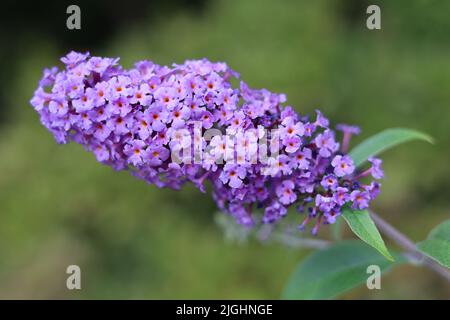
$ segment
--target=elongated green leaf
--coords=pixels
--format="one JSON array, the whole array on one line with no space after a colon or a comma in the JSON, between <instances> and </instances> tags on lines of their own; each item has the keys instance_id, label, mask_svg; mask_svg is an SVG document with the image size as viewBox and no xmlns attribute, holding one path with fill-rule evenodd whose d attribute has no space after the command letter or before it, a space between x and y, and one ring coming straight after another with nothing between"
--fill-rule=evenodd
<instances>
[{"instance_id":1,"label":"elongated green leaf","mask_svg":"<svg viewBox=\"0 0 450 320\"><path fill-rule=\"evenodd\" d=\"M417 244L418 248L425 254L431 258L435 260L445 267L450 268L450 220L447 220L436 227L431 231L427 239Z\"/></svg>"},{"instance_id":2,"label":"elongated green leaf","mask_svg":"<svg viewBox=\"0 0 450 320\"><path fill-rule=\"evenodd\" d=\"M380 271L384 272L394 265L393 263L388 261L367 245L359 241L354 240L341 242L322 250L313 253L300 263L291 276L285 287L282 298L287 299L332 299L338 295L366 282L370 274L366 273L369 265L376 265L380 267Z\"/></svg>"},{"instance_id":3,"label":"elongated green leaf","mask_svg":"<svg viewBox=\"0 0 450 320\"><path fill-rule=\"evenodd\" d=\"M345 209L343 212L343 216L349 226L354 233L362 240L377 250L389 260L393 261L393 258L386 247L384 242L378 230L370 216L367 210L357 211L353 211L349 209Z\"/></svg>"},{"instance_id":4,"label":"elongated green leaf","mask_svg":"<svg viewBox=\"0 0 450 320\"><path fill-rule=\"evenodd\" d=\"M356 167L361 166L370 156L374 156L395 146L402 143L413 140L421 140L433 143L433 138L424 133L410 129L400 128L391 128L383 131L367 139L353 149L349 154L354 161Z\"/></svg>"}]
</instances>

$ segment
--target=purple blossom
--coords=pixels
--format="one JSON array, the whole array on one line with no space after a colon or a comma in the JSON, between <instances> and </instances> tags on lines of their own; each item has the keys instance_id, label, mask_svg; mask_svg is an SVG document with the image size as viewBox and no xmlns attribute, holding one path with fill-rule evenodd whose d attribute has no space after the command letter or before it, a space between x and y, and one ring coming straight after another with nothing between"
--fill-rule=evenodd
<instances>
[{"instance_id":1,"label":"purple blossom","mask_svg":"<svg viewBox=\"0 0 450 320\"><path fill-rule=\"evenodd\" d=\"M381 167L382 161L383 160L379 159L373 157L369 157L368 161L372 164L370 171L371 174L373 178L377 179L381 179L384 177L384 173Z\"/></svg>"},{"instance_id":2,"label":"purple blossom","mask_svg":"<svg viewBox=\"0 0 450 320\"><path fill-rule=\"evenodd\" d=\"M310 121L308 116L300 116L291 106L284 106L287 96L262 89L252 89L243 81L235 88L233 78L238 78L238 74L223 63L214 63L205 59L188 61L171 67L158 65L150 61L139 61L129 70L122 68L114 58L90 57L89 53L71 52L60 60L66 65L62 71L54 67L45 70L30 102L39 115L41 123L51 132L58 143L73 141L83 145L94 154L97 160L117 170L128 170L135 176L157 186L178 189L186 182L191 182L204 193L206 183L211 184L213 197L220 209L230 214L242 225L251 226L257 222L274 223L286 215L291 205L308 213L300 228L314 220L313 233L317 233L321 224L333 224L345 205L355 209L365 209L380 192L380 184L371 180L365 185L359 180L371 174L374 179L383 178L380 159L370 158L371 168L362 173L354 174L355 166L347 151L350 135L359 133L359 127L338 124L337 129L343 132L342 148L338 151L340 145L335 139L335 132L329 128L329 120L317 109L315 119ZM204 135L209 128L219 133L208 136ZM261 145L257 139L265 139L269 144ZM264 212L259 219L257 208L262 208Z\"/></svg>"},{"instance_id":3,"label":"purple blossom","mask_svg":"<svg viewBox=\"0 0 450 320\"><path fill-rule=\"evenodd\" d=\"M201 116L201 119L203 128L208 129L209 129L213 126L214 122L214 116L208 111L204 111Z\"/></svg>"},{"instance_id":4,"label":"purple blossom","mask_svg":"<svg viewBox=\"0 0 450 320\"><path fill-rule=\"evenodd\" d=\"M166 121L167 123L168 113L161 106L157 105L153 105L144 111L144 116L148 117L149 123L153 127L151 128L157 132L158 132L166 128L165 123Z\"/></svg>"},{"instance_id":5,"label":"purple blossom","mask_svg":"<svg viewBox=\"0 0 450 320\"><path fill-rule=\"evenodd\" d=\"M51 100L48 105L48 106L50 113L55 114L61 116L66 115L69 109L66 101L61 99L54 99L56 100Z\"/></svg>"},{"instance_id":6,"label":"purple blossom","mask_svg":"<svg viewBox=\"0 0 450 320\"><path fill-rule=\"evenodd\" d=\"M65 57L61 58L61 60L67 67L72 68L76 66L79 63L86 60L89 55L89 53L88 52L83 54L74 51L70 51Z\"/></svg>"},{"instance_id":7,"label":"purple blossom","mask_svg":"<svg viewBox=\"0 0 450 320\"><path fill-rule=\"evenodd\" d=\"M318 209L322 211L323 212L330 212L335 206L335 202L332 196L326 196L319 194L318 193L315 199L315 203Z\"/></svg>"},{"instance_id":8,"label":"purple blossom","mask_svg":"<svg viewBox=\"0 0 450 320\"><path fill-rule=\"evenodd\" d=\"M301 139L297 136L288 136L284 139L283 140L283 144L285 147L285 151L288 153L293 153L297 151L300 148L301 144Z\"/></svg>"},{"instance_id":9,"label":"purple blossom","mask_svg":"<svg viewBox=\"0 0 450 320\"><path fill-rule=\"evenodd\" d=\"M140 139L145 140L150 137L153 131L153 129L151 125L151 116L148 111L147 113L148 108L145 112L140 112L135 115L134 129Z\"/></svg>"},{"instance_id":10,"label":"purple blossom","mask_svg":"<svg viewBox=\"0 0 450 320\"><path fill-rule=\"evenodd\" d=\"M348 189L344 187L337 187L335 190L334 196L334 200L338 205L342 207L344 204L350 200L350 196L348 193Z\"/></svg>"},{"instance_id":11,"label":"purple blossom","mask_svg":"<svg viewBox=\"0 0 450 320\"><path fill-rule=\"evenodd\" d=\"M332 190L334 191L338 186L338 181L336 177L334 175L330 174L331 175L324 176L321 182L322 187L326 190Z\"/></svg>"},{"instance_id":12,"label":"purple blossom","mask_svg":"<svg viewBox=\"0 0 450 320\"><path fill-rule=\"evenodd\" d=\"M110 98L108 95L109 91L109 87L108 82L98 82L95 86L94 92L95 92L96 97L91 97L94 101L96 108L105 104L106 100Z\"/></svg>"},{"instance_id":13,"label":"purple blossom","mask_svg":"<svg viewBox=\"0 0 450 320\"><path fill-rule=\"evenodd\" d=\"M295 188L295 183L290 180L285 180L277 187L276 192L280 202L285 205L288 205L294 202L297 198L297 196L294 190Z\"/></svg>"},{"instance_id":14,"label":"purple blossom","mask_svg":"<svg viewBox=\"0 0 450 320\"><path fill-rule=\"evenodd\" d=\"M341 177L352 174L354 171L355 167L353 163L353 161L349 156L345 155L346 156L336 155L333 159L331 163L331 164L334 168L334 172L336 176Z\"/></svg>"},{"instance_id":15,"label":"purple blossom","mask_svg":"<svg viewBox=\"0 0 450 320\"><path fill-rule=\"evenodd\" d=\"M145 154L145 149L144 149L146 145L144 141L140 140L134 140L127 144L124 148L124 152L127 157L128 157L127 162L128 162L136 166L137 165L143 164L143 158Z\"/></svg>"},{"instance_id":16,"label":"purple blossom","mask_svg":"<svg viewBox=\"0 0 450 320\"><path fill-rule=\"evenodd\" d=\"M298 152L294 154L294 158L293 162L295 167L299 169L308 169L308 168L310 164L310 159L312 159L312 154L311 149L305 148L301 151L298 151Z\"/></svg>"},{"instance_id":17,"label":"purple blossom","mask_svg":"<svg viewBox=\"0 0 450 320\"><path fill-rule=\"evenodd\" d=\"M94 136L98 141L102 142L106 140L109 136L112 130L106 125L102 123L97 123L95 126Z\"/></svg>"},{"instance_id":18,"label":"purple blossom","mask_svg":"<svg viewBox=\"0 0 450 320\"><path fill-rule=\"evenodd\" d=\"M341 212L336 210L331 210L331 211L324 213L324 218L327 224L331 224L335 223L335 222L339 215L340 217Z\"/></svg>"},{"instance_id":19,"label":"purple blossom","mask_svg":"<svg viewBox=\"0 0 450 320\"><path fill-rule=\"evenodd\" d=\"M150 89L147 83L143 83L137 88L133 89L133 91L129 100L131 104L149 105L151 101L151 97L149 96L150 90Z\"/></svg>"},{"instance_id":20,"label":"purple blossom","mask_svg":"<svg viewBox=\"0 0 450 320\"><path fill-rule=\"evenodd\" d=\"M328 128L329 124L329 120L325 117L323 115L320 111L321 110L316 110L317 117L315 123L315 125L319 126L323 128Z\"/></svg>"},{"instance_id":21,"label":"purple blossom","mask_svg":"<svg viewBox=\"0 0 450 320\"><path fill-rule=\"evenodd\" d=\"M341 131L345 134L346 133L353 134L351 135L356 135L360 134L361 131L359 127L357 126L350 125L344 124L339 124L337 125L336 126L336 130Z\"/></svg>"},{"instance_id":22,"label":"purple blossom","mask_svg":"<svg viewBox=\"0 0 450 320\"><path fill-rule=\"evenodd\" d=\"M351 208L361 210L368 208L370 199L370 195L369 193L365 191L356 190L350 193L350 199L353 203Z\"/></svg>"},{"instance_id":23,"label":"purple blossom","mask_svg":"<svg viewBox=\"0 0 450 320\"><path fill-rule=\"evenodd\" d=\"M108 160L109 158L109 153L107 149L107 148L103 145L100 144L93 147L93 152L98 162L104 162Z\"/></svg>"},{"instance_id":24,"label":"purple blossom","mask_svg":"<svg viewBox=\"0 0 450 320\"><path fill-rule=\"evenodd\" d=\"M282 122L283 129L282 130L282 134L288 136L288 137L299 136L303 136L305 131L303 123L299 122L295 122L295 119L292 117L286 117Z\"/></svg>"},{"instance_id":25,"label":"purple blossom","mask_svg":"<svg viewBox=\"0 0 450 320\"><path fill-rule=\"evenodd\" d=\"M242 181L245 177L246 176L246 172L245 168L242 167L237 165L230 164L226 164L224 167L223 171L220 176L220 180L225 184L229 184L230 187L234 188L238 188L242 185Z\"/></svg>"},{"instance_id":26,"label":"purple blossom","mask_svg":"<svg viewBox=\"0 0 450 320\"><path fill-rule=\"evenodd\" d=\"M319 153L321 157L327 158L329 157L338 150L339 146L339 144L335 141L334 134L331 130L327 130L322 133L318 135L317 136L314 141L316 145L319 149Z\"/></svg>"},{"instance_id":27,"label":"purple blossom","mask_svg":"<svg viewBox=\"0 0 450 320\"><path fill-rule=\"evenodd\" d=\"M160 87L155 91L154 96L155 99L158 103L161 106L166 110L171 110L177 105L178 101L177 92L175 88L171 87Z\"/></svg>"},{"instance_id":28,"label":"purple blossom","mask_svg":"<svg viewBox=\"0 0 450 320\"><path fill-rule=\"evenodd\" d=\"M159 166L166 160L167 160L170 154L169 150L161 146L154 146L146 149L146 156L145 154L146 162L151 166Z\"/></svg>"},{"instance_id":29,"label":"purple blossom","mask_svg":"<svg viewBox=\"0 0 450 320\"><path fill-rule=\"evenodd\" d=\"M285 216L287 213L287 209L281 204L277 201L273 201L272 204L267 207L266 207L262 221L267 224L268 223L272 223L277 221L281 218Z\"/></svg>"},{"instance_id":30,"label":"purple blossom","mask_svg":"<svg viewBox=\"0 0 450 320\"><path fill-rule=\"evenodd\" d=\"M242 129L243 128L246 116L245 115L242 111L238 111L240 112L235 112L230 122L230 124L227 129L227 132L231 134L236 134L238 130Z\"/></svg>"}]
</instances>

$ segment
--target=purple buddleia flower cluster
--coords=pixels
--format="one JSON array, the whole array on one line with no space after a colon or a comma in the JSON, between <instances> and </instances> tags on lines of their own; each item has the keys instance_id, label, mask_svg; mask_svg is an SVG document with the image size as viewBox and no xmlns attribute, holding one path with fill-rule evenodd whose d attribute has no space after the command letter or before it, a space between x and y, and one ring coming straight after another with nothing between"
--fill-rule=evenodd
<instances>
[{"instance_id":1,"label":"purple buddleia flower cluster","mask_svg":"<svg viewBox=\"0 0 450 320\"><path fill-rule=\"evenodd\" d=\"M205 59L188 61L181 65L161 66L149 61L138 61L133 68L126 70L117 63L119 59L92 57L87 53L71 52L60 60L66 65L62 71L56 68L46 69L30 103L40 116L41 122L54 136L58 143L77 142L93 153L99 162L109 165L116 170L129 170L137 177L157 186L178 189L186 182L191 182L204 192L206 180L210 182L214 199L221 210L230 214L242 225L251 226L258 222L273 223L286 216L289 208L293 207L307 216L299 226L302 230L311 219L316 221L311 231L316 234L320 225L334 223L344 207L364 210L379 192L380 184L372 180L364 184L360 180L370 175L375 179L383 178L380 159L370 158L371 166L363 172L357 172L352 159L347 153L350 136L359 133L359 128L341 124L336 128L343 133L343 144L336 141L336 132L330 128L328 120L319 110L311 121L308 116L300 115L290 106L284 106L286 95L249 88L243 81L237 88L231 83L240 77L224 63L213 63Z\"/></svg>"}]
</instances>

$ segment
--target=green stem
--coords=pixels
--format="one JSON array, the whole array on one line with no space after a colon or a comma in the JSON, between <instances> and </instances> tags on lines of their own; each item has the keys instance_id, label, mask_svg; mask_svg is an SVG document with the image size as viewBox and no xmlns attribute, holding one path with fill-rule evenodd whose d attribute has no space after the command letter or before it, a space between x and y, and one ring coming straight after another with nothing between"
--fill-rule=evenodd
<instances>
[{"instance_id":1,"label":"green stem","mask_svg":"<svg viewBox=\"0 0 450 320\"><path fill-rule=\"evenodd\" d=\"M425 255L416 247L415 243L375 213L370 210L370 214L375 223L383 234L384 234L410 255L417 261L421 261L423 265L450 282L450 271L439 264L434 260Z\"/></svg>"}]
</instances>

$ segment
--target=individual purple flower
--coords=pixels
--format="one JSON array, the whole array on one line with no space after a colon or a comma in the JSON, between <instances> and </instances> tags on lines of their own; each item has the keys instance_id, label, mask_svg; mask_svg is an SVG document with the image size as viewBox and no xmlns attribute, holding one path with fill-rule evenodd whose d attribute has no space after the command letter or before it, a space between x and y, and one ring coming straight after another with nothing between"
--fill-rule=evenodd
<instances>
[{"instance_id":1,"label":"individual purple flower","mask_svg":"<svg viewBox=\"0 0 450 320\"><path fill-rule=\"evenodd\" d=\"M146 144L144 141L140 140L133 140L128 143L124 148L124 153L128 158L127 157L127 162L132 164L136 166L136 165L140 165L143 164L143 160L145 155L145 150Z\"/></svg>"},{"instance_id":2,"label":"individual purple flower","mask_svg":"<svg viewBox=\"0 0 450 320\"><path fill-rule=\"evenodd\" d=\"M212 137L210 142L209 143L209 150L211 155L213 155L216 160L216 161L224 157L225 153L226 153L228 148L231 147L232 150L234 146L230 146L230 144L227 144L227 140L226 137L222 137L222 136L217 135L213 137Z\"/></svg>"},{"instance_id":3,"label":"individual purple flower","mask_svg":"<svg viewBox=\"0 0 450 320\"><path fill-rule=\"evenodd\" d=\"M99 144L93 147L93 152L97 160L97 161L102 162L109 160L110 155L108 149L103 145Z\"/></svg>"},{"instance_id":4,"label":"individual purple flower","mask_svg":"<svg viewBox=\"0 0 450 320\"><path fill-rule=\"evenodd\" d=\"M278 170L282 172L283 174L287 175L291 173L292 171L292 163L289 157L283 154L278 156L275 163Z\"/></svg>"},{"instance_id":5,"label":"individual purple flower","mask_svg":"<svg viewBox=\"0 0 450 320\"><path fill-rule=\"evenodd\" d=\"M118 99L121 97L127 97L131 92L130 86L131 82L128 76L124 76L120 75L111 79L108 84L110 92L109 93L113 99Z\"/></svg>"},{"instance_id":6,"label":"individual purple flower","mask_svg":"<svg viewBox=\"0 0 450 320\"><path fill-rule=\"evenodd\" d=\"M303 148L303 150L301 151L296 152L294 155L293 163L295 168L302 169L308 169L309 165L310 165L310 161L312 158L312 153L311 149L307 148Z\"/></svg>"},{"instance_id":7,"label":"individual purple flower","mask_svg":"<svg viewBox=\"0 0 450 320\"><path fill-rule=\"evenodd\" d=\"M177 90L176 92L175 88L169 87L160 87L155 91L154 96L155 100L163 107L167 110L173 110L173 108L177 105L178 101Z\"/></svg>"},{"instance_id":8,"label":"individual purple flower","mask_svg":"<svg viewBox=\"0 0 450 320\"><path fill-rule=\"evenodd\" d=\"M94 101L96 107L102 106L106 103L106 99L110 99L109 94L110 90L109 87L108 82L102 81L104 82L99 82L95 85L94 89L96 96L95 98L91 97Z\"/></svg>"},{"instance_id":9,"label":"individual purple flower","mask_svg":"<svg viewBox=\"0 0 450 320\"><path fill-rule=\"evenodd\" d=\"M306 123L304 126L304 136L309 137L311 137L315 131L316 129L316 125L312 123Z\"/></svg>"},{"instance_id":10,"label":"individual purple flower","mask_svg":"<svg viewBox=\"0 0 450 320\"><path fill-rule=\"evenodd\" d=\"M239 205L239 203L231 203L229 207L229 211L231 214L235 219L237 223L243 226L248 228L253 226L254 225L254 221L252 216L246 209Z\"/></svg>"},{"instance_id":11,"label":"individual purple flower","mask_svg":"<svg viewBox=\"0 0 450 320\"><path fill-rule=\"evenodd\" d=\"M166 128L165 123L167 121L168 115L167 111L163 110L162 106L157 105L153 105L144 111L144 116L148 117L149 123L153 127L151 128L157 132L158 132Z\"/></svg>"},{"instance_id":12,"label":"individual purple flower","mask_svg":"<svg viewBox=\"0 0 450 320\"><path fill-rule=\"evenodd\" d=\"M151 121L149 112L140 112L135 115L134 128L133 128L141 140L145 140L150 137L153 131L153 129L151 125Z\"/></svg>"},{"instance_id":13,"label":"individual purple flower","mask_svg":"<svg viewBox=\"0 0 450 320\"><path fill-rule=\"evenodd\" d=\"M325 221L327 224L331 224L335 223L337 218L340 216L341 212L337 210L334 209L328 212L324 213L324 217Z\"/></svg>"},{"instance_id":14,"label":"individual purple flower","mask_svg":"<svg viewBox=\"0 0 450 320\"><path fill-rule=\"evenodd\" d=\"M315 204L318 209L323 212L329 212L334 208L336 204L332 196L326 196L319 194L317 194L315 200Z\"/></svg>"},{"instance_id":15,"label":"individual purple flower","mask_svg":"<svg viewBox=\"0 0 450 320\"><path fill-rule=\"evenodd\" d=\"M351 202L352 200L352 208L355 209L362 210L368 208L370 199L370 194L368 193L369 192L356 190L351 192L350 197Z\"/></svg>"},{"instance_id":16,"label":"individual purple flower","mask_svg":"<svg viewBox=\"0 0 450 320\"><path fill-rule=\"evenodd\" d=\"M290 180L285 180L277 187L276 192L280 202L285 205L288 205L294 202L297 198L297 196L294 190L295 186L294 182Z\"/></svg>"},{"instance_id":17,"label":"individual purple flower","mask_svg":"<svg viewBox=\"0 0 450 320\"><path fill-rule=\"evenodd\" d=\"M230 111L224 108L220 108L214 112L214 115L218 125L220 126L224 126L233 116L233 112Z\"/></svg>"},{"instance_id":18,"label":"individual purple flower","mask_svg":"<svg viewBox=\"0 0 450 320\"><path fill-rule=\"evenodd\" d=\"M133 109L129 101L124 97L120 97L116 99L115 99L107 105L106 110L111 114L115 115L119 115L122 117L124 117L129 114L132 110Z\"/></svg>"},{"instance_id":19,"label":"individual purple flower","mask_svg":"<svg viewBox=\"0 0 450 320\"><path fill-rule=\"evenodd\" d=\"M282 110L280 115L281 119L291 118L295 121L297 121L299 116L298 115L294 109L291 106L287 106Z\"/></svg>"},{"instance_id":20,"label":"individual purple flower","mask_svg":"<svg viewBox=\"0 0 450 320\"><path fill-rule=\"evenodd\" d=\"M321 183L320 183L325 190L335 190L338 186L338 181L336 177L334 175L330 174L328 175L323 177Z\"/></svg>"},{"instance_id":21,"label":"individual purple flower","mask_svg":"<svg viewBox=\"0 0 450 320\"><path fill-rule=\"evenodd\" d=\"M317 117L315 123L315 125L319 126L323 128L328 128L329 124L329 120L325 117L323 115L320 111L321 110L316 110Z\"/></svg>"},{"instance_id":22,"label":"individual purple flower","mask_svg":"<svg viewBox=\"0 0 450 320\"><path fill-rule=\"evenodd\" d=\"M114 134L119 135L124 135L130 133L130 129L133 125L133 121L131 117L126 117L124 118L120 116L116 116L118 117L114 117L107 120L106 125Z\"/></svg>"},{"instance_id":23,"label":"individual purple flower","mask_svg":"<svg viewBox=\"0 0 450 320\"><path fill-rule=\"evenodd\" d=\"M52 95L44 91L43 87L39 87L35 92L33 97L30 101L30 103L37 112L42 112L43 109L48 105L51 100Z\"/></svg>"},{"instance_id":24,"label":"individual purple flower","mask_svg":"<svg viewBox=\"0 0 450 320\"><path fill-rule=\"evenodd\" d=\"M77 113L80 113L91 110L94 108L94 100L89 96L87 90L80 98L72 101L72 105Z\"/></svg>"},{"instance_id":25,"label":"individual purple flower","mask_svg":"<svg viewBox=\"0 0 450 320\"><path fill-rule=\"evenodd\" d=\"M157 133L153 138L153 143L156 145L166 145L169 143L170 139L169 134L168 136L167 131L165 128L164 130L157 132Z\"/></svg>"},{"instance_id":26,"label":"individual purple flower","mask_svg":"<svg viewBox=\"0 0 450 320\"><path fill-rule=\"evenodd\" d=\"M75 67L78 63L85 61L89 55L89 53L88 52L83 54L74 51L70 51L65 57L61 58L61 60L67 67L71 68Z\"/></svg>"},{"instance_id":27,"label":"individual purple flower","mask_svg":"<svg viewBox=\"0 0 450 320\"><path fill-rule=\"evenodd\" d=\"M303 136L305 131L303 123L302 123L298 121L297 123L293 117L286 117L282 122L283 129L282 130L282 135L285 135L289 137L298 136Z\"/></svg>"},{"instance_id":28,"label":"individual purple flower","mask_svg":"<svg viewBox=\"0 0 450 320\"><path fill-rule=\"evenodd\" d=\"M384 173L381 167L382 161L382 160L377 158L371 157L369 157L368 160L372 165L370 169L370 172L373 178L377 179L381 179L384 177Z\"/></svg>"},{"instance_id":29,"label":"individual purple flower","mask_svg":"<svg viewBox=\"0 0 450 320\"><path fill-rule=\"evenodd\" d=\"M263 218L262 217L262 222L266 224L271 223L273 223L277 221L283 217L287 214L287 209L282 204L277 201L273 201L271 205L267 207L266 207Z\"/></svg>"},{"instance_id":30,"label":"individual purple flower","mask_svg":"<svg viewBox=\"0 0 450 320\"><path fill-rule=\"evenodd\" d=\"M344 187L337 187L334 194L334 200L339 206L343 206L346 202L350 200L350 196L348 193L348 189Z\"/></svg>"},{"instance_id":31,"label":"individual purple flower","mask_svg":"<svg viewBox=\"0 0 450 320\"><path fill-rule=\"evenodd\" d=\"M226 89L224 90L218 94L217 99L218 103L223 106L223 108L230 111L236 109L236 106L238 101L238 97L234 92L234 90L230 89ZM251 115L253 110L253 114L254 116L256 112L253 108L249 108L250 112Z\"/></svg>"},{"instance_id":32,"label":"individual purple flower","mask_svg":"<svg viewBox=\"0 0 450 320\"><path fill-rule=\"evenodd\" d=\"M138 103L143 106L149 105L151 102L151 97L149 96L150 90L150 89L147 83L142 83L139 87L132 90L132 92L131 96L129 100L131 104L138 104Z\"/></svg>"},{"instance_id":33,"label":"individual purple flower","mask_svg":"<svg viewBox=\"0 0 450 320\"><path fill-rule=\"evenodd\" d=\"M164 147L160 146L155 146L151 147L148 147L145 152L146 153L145 158L147 163L151 166L160 166L164 161L168 159L170 153L169 150Z\"/></svg>"},{"instance_id":34,"label":"individual purple flower","mask_svg":"<svg viewBox=\"0 0 450 320\"><path fill-rule=\"evenodd\" d=\"M337 125L336 126L336 130L343 132L344 134L348 133L353 135L357 135L360 134L361 131L359 127L357 126L345 124L339 124Z\"/></svg>"},{"instance_id":35,"label":"individual purple flower","mask_svg":"<svg viewBox=\"0 0 450 320\"><path fill-rule=\"evenodd\" d=\"M288 136L284 139L283 140L283 144L285 147L285 151L288 153L294 153L300 148L301 144L301 138L300 138L297 136Z\"/></svg>"},{"instance_id":36,"label":"individual purple flower","mask_svg":"<svg viewBox=\"0 0 450 320\"><path fill-rule=\"evenodd\" d=\"M227 133L234 134L236 134L238 130L242 129L244 125L245 121L246 118L244 113L241 111L237 112L235 112L233 117L230 122L230 126L228 126L227 131Z\"/></svg>"},{"instance_id":37,"label":"individual purple flower","mask_svg":"<svg viewBox=\"0 0 450 320\"><path fill-rule=\"evenodd\" d=\"M81 130L85 130L87 131L91 129L93 124L93 122L89 116L86 112L82 112L84 113L76 114L72 114L68 117L70 117L70 121L73 126L76 127L80 128Z\"/></svg>"},{"instance_id":38,"label":"individual purple flower","mask_svg":"<svg viewBox=\"0 0 450 320\"><path fill-rule=\"evenodd\" d=\"M43 75L40 81L39 82L39 86L42 87L47 87L53 85L54 81L55 81L55 77L58 71L58 69L57 67L54 67L50 68L45 68L43 72Z\"/></svg>"},{"instance_id":39,"label":"individual purple flower","mask_svg":"<svg viewBox=\"0 0 450 320\"><path fill-rule=\"evenodd\" d=\"M213 125L215 120L213 115L208 111L204 111L201 116L201 119L203 128L208 129L210 129Z\"/></svg>"},{"instance_id":40,"label":"individual purple flower","mask_svg":"<svg viewBox=\"0 0 450 320\"><path fill-rule=\"evenodd\" d=\"M63 84L65 92L69 97L73 99L81 97L81 96L84 92L84 85L82 81L78 79L71 78L64 82Z\"/></svg>"},{"instance_id":41,"label":"individual purple flower","mask_svg":"<svg viewBox=\"0 0 450 320\"><path fill-rule=\"evenodd\" d=\"M189 118L191 113L189 107L185 106L176 106L170 113L168 117L168 122L170 123L171 122L172 123L172 127L176 129L185 127L186 122Z\"/></svg>"},{"instance_id":42,"label":"individual purple flower","mask_svg":"<svg viewBox=\"0 0 450 320\"><path fill-rule=\"evenodd\" d=\"M216 73L211 73L207 79L206 80L206 87L208 91L214 91L220 88L221 86L222 78Z\"/></svg>"},{"instance_id":43,"label":"individual purple flower","mask_svg":"<svg viewBox=\"0 0 450 320\"><path fill-rule=\"evenodd\" d=\"M374 181L369 184L371 185L365 185L364 188L367 192L368 190L371 200L375 199L378 195L380 191L380 183Z\"/></svg>"},{"instance_id":44,"label":"individual purple flower","mask_svg":"<svg viewBox=\"0 0 450 320\"><path fill-rule=\"evenodd\" d=\"M87 63L83 62L75 66L74 66L69 75L68 78L75 79L79 81L82 81L86 79L86 78L90 73Z\"/></svg>"},{"instance_id":45,"label":"individual purple flower","mask_svg":"<svg viewBox=\"0 0 450 320\"><path fill-rule=\"evenodd\" d=\"M314 141L316 145L319 149L319 153L321 157L327 158L331 156L334 152L336 152L339 147L339 144L335 142L334 134L331 130L327 130L322 133L318 135L317 136Z\"/></svg>"},{"instance_id":46,"label":"individual purple flower","mask_svg":"<svg viewBox=\"0 0 450 320\"><path fill-rule=\"evenodd\" d=\"M340 155L336 155L333 159L331 163L331 164L334 168L334 173L339 177L343 177L347 175L349 175L353 173L355 168L353 161L350 157L346 155L344 156Z\"/></svg>"},{"instance_id":47,"label":"individual purple flower","mask_svg":"<svg viewBox=\"0 0 450 320\"><path fill-rule=\"evenodd\" d=\"M109 136L112 130L106 125L102 123L96 123L95 126L94 137L100 141L100 142L104 142Z\"/></svg>"},{"instance_id":48,"label":"individual purple flower","mask_svg":"<svg viewBox=\"0 0 450 320\"><path fill-rule=\"evenodd\" d=\"M117 62L117 60L109 58L93 57L89 60L87 68L89 69L89 70L99 74L101 77L109 67Z\"/></svg>"},{"instance_id":49,"label":"individual purple flower","mask_svg":"<svg viewBox=\"0 0 450 320\"><path fill-rule=\"evenodd\" d=\"M148 85L151 93L154 93L160 88L161 84L161 78L157 76L153 76L149 78L146 82Z\"/></svg>"},{"instance_id":50,"label":"individual purple flower","mask_svg":"<svg viewBox=\"0 0 450 320\"><path fill-rule=\"evenodd\" d=\"M224 167L223 171L220 176L220 181L221 179L222 183L227 184L232 188L240 188L243 182L242 181L246 176L246 169L241 166L226 163Z\"/></svg>"},{"instance_id":51,"label":"individual purple flower","mask_svg":"<svg viewBox=\"0 0 450 320\"><path fill-rule=\"evenodd\" d=\"M182 148L189 148L191 145L192 139L189 130L185 129L186 128L180 129L169 128L167 131L167 135L169 136L170 140L169 144L171 148L177 147Z\"/></svg>"},{"instance_id":52,"label":"individual purple flower","mask_svg":"<svg viewBox=\"0 0 450 320\"><path fill-rule=\"evenodd\" d=\"M59 115L63 115L67 114L68 110L69 110L68 105L66 101L62 99L54 99L56 100L51 100L49 103L49 109L50 113L56 114Z\"/></svg>"}]
</instances>

